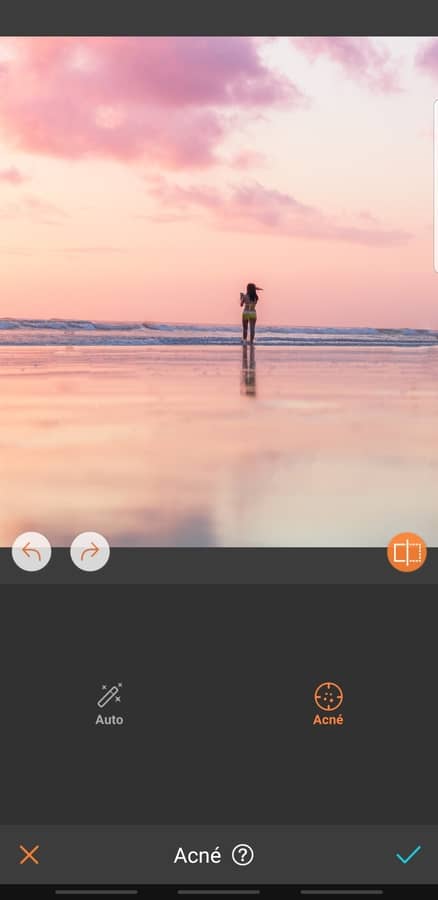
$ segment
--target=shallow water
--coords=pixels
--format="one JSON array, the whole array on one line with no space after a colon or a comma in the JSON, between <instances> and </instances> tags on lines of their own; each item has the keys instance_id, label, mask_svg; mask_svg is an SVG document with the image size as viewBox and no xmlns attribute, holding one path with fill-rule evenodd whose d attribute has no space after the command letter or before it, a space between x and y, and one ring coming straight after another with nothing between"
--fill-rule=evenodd
<instances>
[{"instance_id":1,"label":"shallow water","mask_svg":"<svg viewBox=\"0 0 438 900\"><path fill-rule=\"evenodd\" d=\"M54 546L67 546L78 532L91 530L103 533L113 546L384 546L397 531L418 531L430 545L438 546L438 351L431 347L267 347L243 348L238 346L54 347L7 346L0 349L0 543L8 546L21 531L42 531Z\"/></svg>"}]
</instances>

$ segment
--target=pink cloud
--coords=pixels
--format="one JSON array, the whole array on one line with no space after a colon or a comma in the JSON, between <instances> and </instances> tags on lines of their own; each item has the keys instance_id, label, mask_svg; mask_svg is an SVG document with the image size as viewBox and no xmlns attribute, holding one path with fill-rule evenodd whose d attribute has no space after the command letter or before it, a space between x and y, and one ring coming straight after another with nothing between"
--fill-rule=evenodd
<instances>
[{"instance_id":1,"label":"pink cloud","mask_svg":"<svg viewBox=\"0 0 438 900\"><path fill-rule=\"evenodd\" d=\"M421 48L417 56L416 61L417 65L431 75L438 75L438 38L433 38L432 40L427 42L425 46Z\"/></svg>"},{"instance_id":2,"label":"pink cloud","mask_svg":"<svg viewBox=\"0 0 438 900\"><path fill-rule=\"evenodd\" d=\"M384 228L370 213L359 212L356 216L344 220L327 214L315 207L304 204L291 195L253 182L233 187L225 194L214 188L203 185L188 187L170 184L165 178L155 180L148 193L156 200L161 208L173 209L177 215L197 210L206 215L208 224L227 230L282 235L311 240L338 241L380 247L398 245L410 239L410 234L400 230Z\"/></svg>"},{"instance_id":3,"label":"pink cloud","mask_svg":"<svg viewBox=\"0 0 438 900\"><path fill-rule=\"evenodd\" d=\"M34 251L29 250L25 249L17 248L0 247L0 252L2 255L13 256L27 256L32 255Z\"/></svg>"},{"instance_id":4,"label":"pink cloud","mask_svg":"<svg viewBox=\"0 0 438 900\"><path fill-rule=\"evenodd\" d=\"M62 209L56 205L37 196L32 194L23 194L16 202L4 204L0 207L0 219L13 220L26 220L36 224L54 225L58 225L63 223L67 217L67 213Z\"/></svg>"},{"instance_id":5,"label":"pink cloud","mask_svg":"<svg viewBox=\"0 0 438 900\"><path fill-rule=\"evenodd\" d=\"M388 50L378 44L370 38L365 37L322 36L295 38L291 39L294 47L307 55L309 59L315 60L322 56L326 56L341 67L345 73L353 79L363 82L373 90L385 93L398 92L400 88L397 70Z\"/></svg>"},{"instance_id":6,"label":"pink cloud","mask_svg":"<svg viewBox=\"0 0 438 900\"><path fill-rule=\"evenodd\" d=\"M27 176L23 175L16 167L11 166L11 167L1 170L0 171L0 182L7 183L13 185L19 185L27 180Z\"/></svg>"},{"instance_id":7,"label":"pink cloud","mask_svg":"<svg viewBox=\"0 0 438 900\"><path fill-rule=\"evenodd\" d=\"M170 168L206 165L215 161L219 145L231 128L231 113L251 114L277 104L298 105L303 97L291 82L267 68L259 55L257 41L246 37L179 37L40 38L8 38L9 56L0 70L0 127L3 135L22 150L71 158L80 158L88 155L114 157L125 161L141 157L152 163L158 162Z\"/></svg>"},{"instance_id":8,"label":"pink cloud","mask_svg":"<svg viewBox=\"0 0 438 900\"><path fill-rule=\"evenodd\" d=\"M174 213L167 213L145 214L134 214L132 218L148 221L157 224L173 224L188 220L190 216Z\"/></svg>"},{"instance_id":9,"label":"pink cloud","mask_svg":"<svg viewBox=\"0 0 438 900\"><path fill-rule=\"evenodd\" d=\"M148 192L152 197L158 200L161 206L185 210L190 207L221 208L223 204L223 197L216 188L205 185L199 185L184 187L169 182L162 176L158 176L150 181L151 185Z\"/></svg>"},{"instance_id":10,"label":"pink cloud","mask_svg":"<svg viewBox=\"0 0 438 900\"><path fill-rule=\"evenodd\" d=\"M25 194L22 201L25 209L26 209L36 216L41 215L45 216L49 215L57 219L64 219L67 217L67 213L60 207L33 194Z\"/></svg>"},{"instance_id":11,"label":"pink cloud","mask_svg":"<svg viewBox=\"0 0 438 900\"><path fill-rule=\"evenodd\" d=\"M236 168L244 170L252 168L258 168L266 166L267 159L265 155L257 151L251 150L242 150L234 155L230 161L231 165Z\"/></svg>"},{"instance_id":12,"label":"pink cloud","mask_svg":"<svg viewBox=\"0 0 438 900\"><path fill-rule=\"evenodd\" d=\"M98 254L102 253L107 254L122 254L127 252L127 248L109 245L98 245L94 246L86 246L64 247L59 252L69 254Z\"/></svg>"}]
</instances>

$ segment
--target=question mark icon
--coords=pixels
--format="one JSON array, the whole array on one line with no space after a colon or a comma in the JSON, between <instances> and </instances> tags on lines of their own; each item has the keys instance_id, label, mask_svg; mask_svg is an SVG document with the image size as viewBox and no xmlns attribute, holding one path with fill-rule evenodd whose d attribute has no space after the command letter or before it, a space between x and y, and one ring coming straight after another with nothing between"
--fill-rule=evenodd
<instances>
[{"instance_id":1,"label":"question mark icon","mask_svg":"<svg viewBox=\"0 0 438 900\"><path fill-rule=\"evenodd\" d=\"M232 859L235 864L239 866L246 866L250 864L254 859L255 854L253 849L249 844L240 843L233 848L232 853Z\"/></svg>"}]
</instances>

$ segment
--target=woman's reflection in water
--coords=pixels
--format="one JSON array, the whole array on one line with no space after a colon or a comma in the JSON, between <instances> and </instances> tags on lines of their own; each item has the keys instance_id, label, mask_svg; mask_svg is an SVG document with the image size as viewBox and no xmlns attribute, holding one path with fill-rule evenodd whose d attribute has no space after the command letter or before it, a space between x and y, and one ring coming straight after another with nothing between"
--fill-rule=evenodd
<instances>
[{"instance_id":1,"label":"woman's reflection in water","mask_svg":"<svg viewBox=\"0 0 438 900\"><path fill-rule=\"evenodd\" d=\"M256 396L256 377L255 354L255 348L251 344L248 350L248 344L244 344L242 348L242 360L241 383L241 393L251 396Z\"/></svg>"}]
</instances>

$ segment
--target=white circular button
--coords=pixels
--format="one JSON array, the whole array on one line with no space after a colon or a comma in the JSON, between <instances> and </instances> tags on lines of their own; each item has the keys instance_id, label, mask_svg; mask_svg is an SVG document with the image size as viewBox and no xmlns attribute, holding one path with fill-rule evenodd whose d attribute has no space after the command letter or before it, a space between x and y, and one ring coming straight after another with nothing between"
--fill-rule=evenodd
<instances>
[{"instance_id":1,"label":"white circular button","mask_svg":"<svg viewBox=\"0 0 438 900\"><path fill-rule=\"evenodd\" d=\"M232 853L232 859L235 864L239 866L248 866L253 862L255 855L253 848L249 845L244 843L240 843L233 848Z\"/></svg>"},{"instance_id":2,"label":"white circular button","mask_svg":"<svg viewBox=\"0 0 438 900\"><path fill-rule=\"evenodd\" d=\"M51 547L49 541L44 535L35 532L21 533L15 540L12 546L12 556L14 561L17 566L26 571L33 572L41 570L49 563L51 556Z\"/></svg>"},{"instance_id":3,"label":"white circular button","mask_svg":"<svg viewBox=\"0 0 438 900\"><path fill-rule=\"evenodd\" d=\"M93 572L98 570L105 566L108 561L110 554L110 548L106 539L98 533L92 532L85 532L77 536L71 544L70 553L73 563L79 568L88 572Z\"/></svg>"}]
</instances>

